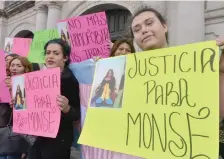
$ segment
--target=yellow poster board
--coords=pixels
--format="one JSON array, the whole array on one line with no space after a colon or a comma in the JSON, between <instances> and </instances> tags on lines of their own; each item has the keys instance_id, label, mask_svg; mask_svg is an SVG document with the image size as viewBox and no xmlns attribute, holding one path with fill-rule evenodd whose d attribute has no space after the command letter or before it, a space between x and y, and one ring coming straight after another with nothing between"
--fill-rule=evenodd
<instances>
[{"instance_id":1,"label":"yellow poster board","mask_svg":"<svg viewBox=\"0 0 224 159\"><path fill-rule=\"evenodd\" d=\"M198 43L139 53L124 56L101 60L97 63L91 98L84 125L79 141L80 145L81 144L150 159L218 159L219 125L219 49L214 41ZM124 78L124 89L121 85Z\"/></svg>"}]
</instances>

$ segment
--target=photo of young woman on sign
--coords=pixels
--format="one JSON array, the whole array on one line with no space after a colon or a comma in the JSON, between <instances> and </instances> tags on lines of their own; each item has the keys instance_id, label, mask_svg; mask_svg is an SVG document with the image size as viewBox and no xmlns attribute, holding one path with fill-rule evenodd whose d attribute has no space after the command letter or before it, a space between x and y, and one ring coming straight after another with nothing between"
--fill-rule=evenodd
<instances>
[{"instance_id":1,"label":"photo of young woman on sign","mask_svg":"<svg viewBox=\"0 0 224 159\"><path fill-rule=\"evenodd\" d=\"M91 106L96 107L118 108L120 108L122 104L123 90L122 92L125 78L124 77L125 69L124 70L120 69L121 67L125 68L125 60L125 56L119 57L120 60L113 60L116 58L113 58L109 60L104 61L104 60L99 61L99 63L96 70L92 95L91 102Z\"/></svg>"}]
</instances>

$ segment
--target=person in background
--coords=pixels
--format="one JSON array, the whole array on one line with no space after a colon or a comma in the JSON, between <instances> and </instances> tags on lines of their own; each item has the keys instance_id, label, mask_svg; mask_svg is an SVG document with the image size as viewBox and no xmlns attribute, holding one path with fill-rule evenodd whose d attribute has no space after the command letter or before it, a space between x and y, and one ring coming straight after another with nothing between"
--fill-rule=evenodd
<instances>
[{"instance_id":1,"label":"person in background","mask_svg":"<svg viewBox=\"0 0 224 159\"><path fill-rule=\"evenodd\" d=\"M16 54L10 54L5 57L6 65L8 65L10 61L13 57L20 56ZM31 63L32 65L32 69L33 71L37 71L40 70L40 67L38 63Z\"/></svg>"},{"instance_id":2,"label":"person in background","mask_svg":"<svg viewBox=\"0 0 224 159\"><path fill-rule=\"evenodd\" d=\"M32 65L33 71L39 71L40 69L40 67L38 63L31 63Z\"/></svg>"},{"instance_id":3,"label":"person in background","mask_svg":"<svg viewBox=\"0 0 224 159\"><path fill-rule=\"evenodd\" d=\"M130 40L124 39L123 40L119 40L115 41L115 42L112 47L111 52L110 58L111 57L125 55L132 53L135 53L136 52L133 44ZM116 97L114 103L114 107L117 108L121 106L122 104L123 93L124 87L125 72L125 68L124 67L124 71L122 75L119 88L116 94Z\"/></svg>"},{"instance_id":4,"label":"person in background","mask_svg":"<svg viewBox=\"0 0 224 159\"><path fill-rule=\"evenodd\" d=\"M111 57L117 56L124 55L131 53L135 53L135 49L131 41L130 41L126 39L122 39L124 40L119 40L115 41L115 42L112 47L111 52L110 58Z\"/></svg>"},{"instance_id":5,"label":"person in background","mask_svg":"<svg viewBox=\"0 0 224 159\"><path fill-rule=\"evenodd\" d=\"M6 67L10 64L9 63L13 58L19 56L16 54L10 54L6 56L5 55Z\"/></svg>"},{"instance_id":6,"label":"person in background","mask_svg":"<svg viewBox=\"0 0 224 159\"><path fill-rule=\"evenodd\" d=\"M8 69L7 70L9 63L13 58L19 56L16 54L8 54L10 55L5 56L6 66L6 74L9 75L10 73Z\"/></svg>"},{"instance_id":7,"label":"person in background","mask_svg":"<svg viewBox=\"0 0 224 159\"><path fill-rule=\"evenodd\" d=\"M61 119L58 133L56 137L57 138L38 137L35 143L30 149L28 153L28 158L31 159L70 159L71 148L73 139L73 122L78 121L81 115L80 112L79 86L79 84L76 78L72 73L68 66L70 62L70 55L71 49L69 45L61 39L53 39L46 43L44 48L45 54L45 62L47 69L59 67L61 71L61 95L58 95L57 99L55 99L61 111Z\"/></svg>"},{"instance_id":8,"label":"person in background","mask_svg":"<svg viewBox=\"0 0 224 159\"><path fill-rule=\"evenodd\" d=\"M159 49L163 48L168 47L168 28L167 24L165 20L159 12L152 8L145 8L143 9L138 11L133 17L131 24L131 31L135 41L138 46L144 51L149 50ZM220 123L224 123L223 121L224 113L224 97L223 99L224 93L224 60L220 60L220 118L222 122ZM224 126L220 127L220 128L222 139L220 139L220 154L223 158L224 156ZM218 47L223 47L224 45L224 40L218 39L216 40ZM221 59L224 57L224 53L222 49L222 54Z\"/></svg>"},{"instance_id":9,"label":"person in background","mask_svg":"<svg viewBox=\"0 0 224 159\"><path fill-rule=\"evenodd\" d=\"M11 93L12 93L11 90L12 86L11 85L11 76L24 74L25 73L32 72L32 66L28 59L24 57L21 57L17 55L12 58L7 65L7 69L9 72L8 76L5 81L6 85L7 85ZM16 152L15 154L10 154L3 156L0 157L0 159L18 159L25 158L25 154L28 150L28 143L21 139L20 143L21 147L17 149L23 150L21 152L21 153ZM2 111L6 113L4 113L3 121L1 123L1 126L5 126L9 123L11 114L12 113L12 109L8 103L1 103L0 105L0 109L4 108L6 110ZM1 121L1 117L0 120Z\"/></svg>"}]
</instances>

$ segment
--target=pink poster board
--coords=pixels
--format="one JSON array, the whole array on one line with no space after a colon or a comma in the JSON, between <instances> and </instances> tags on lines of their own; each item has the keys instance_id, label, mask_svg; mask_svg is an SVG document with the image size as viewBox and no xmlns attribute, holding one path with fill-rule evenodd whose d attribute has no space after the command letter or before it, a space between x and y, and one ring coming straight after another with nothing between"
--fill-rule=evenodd
<instances>
[{"instance_id":1,"label":"pink poster board","mask_svg":"<svg viewBox=\"0 0 224 159\"><path fill-rule=\"evenodd\" d=\"M32 39L26 38L7 38L9 37L5 38L5 43L4 50L5 54L10 54L12 53L17 54L21 56L27 57L28 56L28 52L29 52L32 41Z\"/></svg>"},{"instance_id":2,"label":"pink poster board","mask_svg":"<svg viewBox=\"0 0 224 159\"><path fill-rule=\"evenodd\" d=\"M11 99L10 96L9 90L6 85L5 83L6 75L6 65L4 51L2 50L0 50L0 103L9 103Z\"/></svg>"},{"instance_id":3,"label":"pink poster board","mask_svg":"<svg viewBox=\"0 0 224 159\"><path fill-rule=\"evenodd\" d=\"M87 15L75 17L62 21L57 24L59 34L61 38L69 43L71 47L71 62L80 62L91 58L97 56L104 58L109 57L110 53L110 49L108 47L110 44L110 35L107 23L107 20L105 12L98 12L100 13L95 13Z\"/></svg>"},{"instance_id":4,"label":"pink poster board","mask_svg":"<svg viewBox=\"0 0 224 159\"><path fill-rule=\"evenodd\" d=\"M56 98L60 93L60 68L54 68L52 69L47 69L42 71L38 71L17 76L12 77L12 96L14 100L13 115L13 131L18 133L25 134L55 138L58 132L59 126L60 124L61 112L56 102Z\"/></svg>"},{"instance_id":5,"label":"pink poster board","mask_svg":"<svg viewBox=\"0 0 224 159\"><path fill-rule=\"evenodd\" d=\"M32 42L32 39L26 38L13 38L13 42L12 53L15 53L21 56L27 57L28 55L29 50Z\"/></svg>"}]
</instances>

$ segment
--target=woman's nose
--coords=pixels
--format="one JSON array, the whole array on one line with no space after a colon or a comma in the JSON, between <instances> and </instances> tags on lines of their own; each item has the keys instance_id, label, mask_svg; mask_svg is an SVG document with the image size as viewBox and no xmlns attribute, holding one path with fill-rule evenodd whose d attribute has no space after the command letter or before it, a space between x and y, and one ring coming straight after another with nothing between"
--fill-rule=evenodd
<instances>
[{"instance_id":1,"label":"woman's nose","mask_svg":"<svg viewBox=\"0 0 224 159\"><path fill-rule=\"evenodd\" d=\"M142 27L142 34L144 34L148 32L148 27L144 25Z\"/></svg>"}]
</instances>

